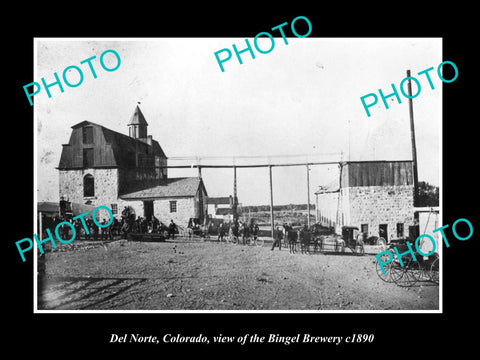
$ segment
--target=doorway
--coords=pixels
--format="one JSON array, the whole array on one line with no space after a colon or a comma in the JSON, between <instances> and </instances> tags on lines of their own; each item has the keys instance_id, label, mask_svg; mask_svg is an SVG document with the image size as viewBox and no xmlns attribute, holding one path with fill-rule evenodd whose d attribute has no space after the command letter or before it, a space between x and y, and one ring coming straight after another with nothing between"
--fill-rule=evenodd
<instances>
[{"instance_id":1,"label":"doorway","mask_svg":"<svg viewBox=\"0 0 480 360\"><path fill-rule=\"evenodd\" d=\"M385 239L388 243L388 224L380 224L379 227L379 237L381 237Z\"/></svg>"},{"instance_id":2,"label":"doorway","mask_svg":"<svg viewBox=\"0 0 480 360\"><path fill-rule=\"evenodd\" d=\"M153 216L153 200L148 200L150 201L143 201L144 209L144 217L148 220L146 221L151 221Z\"/></svg>"}]
</instances>

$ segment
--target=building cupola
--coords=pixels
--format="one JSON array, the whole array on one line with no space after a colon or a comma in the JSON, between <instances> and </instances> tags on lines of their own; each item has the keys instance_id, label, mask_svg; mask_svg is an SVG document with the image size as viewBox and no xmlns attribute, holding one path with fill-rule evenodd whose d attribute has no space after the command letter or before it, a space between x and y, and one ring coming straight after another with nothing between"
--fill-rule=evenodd
<instances>
[{"instance_id":1,"label":"building cupola","mask_svg":"<svg viewBox=\"0 0 480 360\"><path fill-rule=\"evenodd\" d=\"M148 124L138 105L137 105L128 125L129 127L129 136L136 139L146 139L147 137L147 128Z\"/></svg>"}]
</instances>

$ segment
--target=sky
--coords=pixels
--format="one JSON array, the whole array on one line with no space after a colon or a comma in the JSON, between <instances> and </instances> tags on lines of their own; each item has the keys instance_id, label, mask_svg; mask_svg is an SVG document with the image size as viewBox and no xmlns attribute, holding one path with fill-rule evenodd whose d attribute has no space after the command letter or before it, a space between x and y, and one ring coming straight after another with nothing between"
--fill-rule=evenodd
<instances>
[{"instance_id":1,"label":"sky","mask_svg":"<svg viewBox=\"0 0 480 360\"><path fill-rule=\"evenodd\" d=\"M121 133L128 134L127 124L138 103L148 123L148 133L160 144L169 159L169 165L219 164L263 164L360 160L411 160L411 147L408 100L401 95L401 103L389 100L389 110L380 102L369 109L372 115L368 117L360 100L361 96L383 90L385 94L390 93L392 82L398 88L408 69L414 74L434 66L431 76L435 89L429 87L425 78L417 76L422 86L420 93L413 101L417 150L419 180L440 186L441 156L442 83L435 72L442 60L442 38L288 38L288 46L279 38L275 38L275 46L269 54L261 54L254 49L255 60L247 52L242 54L243 65L234 57L223 64L226 72L221 72L214 55L216 51L236 45L240 49L245 47L245 38L65 39L35 38L36 54L33 81L54 82L54 71L61 77L66 66L75 65L83 69L84 81L77 87L64 86L63 94L56 85L50 88L52 97L48 98L44 90L35 96L37 201L58 201L58 164L63 144L68 143L72 126L84 120L91 121ZM273 167L274 205L307 203L307 171L305 167ZM270 204L268 168L237 169L237 185L239 202L245 205ZM233 194L233 169L202 169L202 176L209 196L227 196ZM314 203L314 193L320 185L328 184L338 176L338 165L310 166L310 202ZM121 58L120 68L111 72L104 71L99 62L100 54L109 49L115 50ZM169 169L169 177L198 175L196 169ZM92 64L98 76L94 79L87 65L80 62L95 55ZM116 61L112 53L104 56L106 67L115 67ZM73 84L79 80L73 71L66 75ZM266 37L258 44L263 50L270 46ZM179 157L187 157L192 160L175 160Z\"/></svg>"}]
</instances>

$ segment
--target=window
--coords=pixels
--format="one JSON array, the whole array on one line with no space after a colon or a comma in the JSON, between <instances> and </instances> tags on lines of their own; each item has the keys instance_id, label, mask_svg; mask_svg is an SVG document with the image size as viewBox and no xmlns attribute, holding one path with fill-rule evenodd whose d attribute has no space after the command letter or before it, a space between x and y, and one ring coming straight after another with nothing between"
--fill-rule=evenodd
<instances>
[{"instance_id":1,"label":"window","mask_svg":"<svg viewBox=\"0 0 480 360\"><path fill-rule=\"evenodd\" d=\"M94 185L94 177L90 174L86 174L83 179L83 183L84 197L91 197L95 196Z\"/></svg>"},{"instance_id":2,"label":"window","mask_svg":"<svg viewBox=\"0 0 480 360\"><path fill-rule=\"evenodd\" d=\"M113 215L119 214L118 213L118 211L117 204L111 204L111 210Z\"/></svg>"},{"instance_id":3,"label":"window","mask_svg":"<svg viewBox=\"0 0 480 360\"><path fill-rule=\"evenodd\" d=\"M404 224L402 223L398 223L396 224L397 232L397 236L398 238L402 238L404 235Z\"/></svg>"},{"instance_id":4,"label":"window","mask_svg":"<svg viewBox=\"0 0 480 360\"><path fill-rule=\"evenodd\" d=\"M89 126L87 126L82 128L83 139L83 143L86 144L93 144L93 127Z\"/></svg>"},{"instance_id":5,"label":"window","mask_svg":"<svg viewBox=\"0 0 480 360\"><path fill-rule=\"evenodd\" d=\"M93 148L84 148L83 151L83 167L86 168L93 167L94 158L93 153Z\"/></svg>"},{"instance_id":6,"label":"window","mask_svg":"<svg viewBox=\"0 0 480 360\"><path fill-rule=\"evenodd\" d=\"M177 212L177 201L170 201L170 211L171 213L176 212Z\"/></svg>"},{"instance_id":7,"label":"window","mask_svg":"<svg viewBox=\"0 0 480 360\"><path fill-rule=\"evenodd\" d=\"M368 224L361 224L361 232L368 235Z\"/></svg>"}]
</instances>

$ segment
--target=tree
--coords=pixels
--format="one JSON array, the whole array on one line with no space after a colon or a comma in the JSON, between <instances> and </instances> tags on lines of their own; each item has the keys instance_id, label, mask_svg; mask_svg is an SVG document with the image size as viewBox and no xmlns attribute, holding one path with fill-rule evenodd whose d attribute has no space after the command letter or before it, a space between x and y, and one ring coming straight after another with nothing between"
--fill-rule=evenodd
<instances>
[{"instance_id":1,"label":"tree","mask_svg":"<svg viewBox=\"0 0 480 360\"><path fill-rule=\"evenodd\" d=\"M418 184L418 202L417 206L421 207L424 206L439 206L439 187L430 184L424 181L420 181Z\"/></svg>"}]
</instances>

